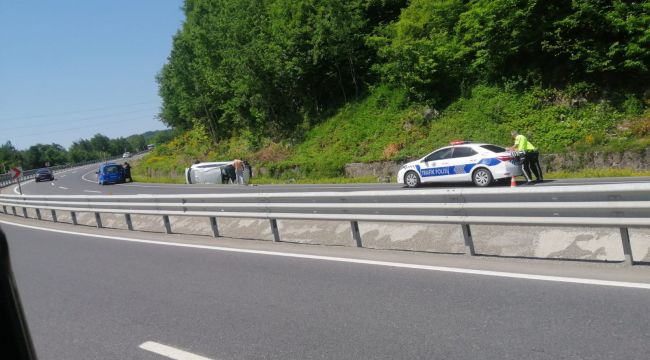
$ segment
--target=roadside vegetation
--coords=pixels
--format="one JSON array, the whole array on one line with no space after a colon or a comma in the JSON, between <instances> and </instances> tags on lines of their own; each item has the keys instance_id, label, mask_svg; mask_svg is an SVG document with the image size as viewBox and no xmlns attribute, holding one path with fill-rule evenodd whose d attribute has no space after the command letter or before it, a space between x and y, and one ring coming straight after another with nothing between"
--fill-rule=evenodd
<instances>
[{"instance_id":1,"label":"roadside vegetation","mask_svg":"<svg viewBox=\"0 0 650 360\"><path fill-rule=\"evenodd\" d=\"M147 144L163 143L169 141L175 136L171 130L162 130L160 131L152 131L127 137L121 137L112 139L104 135L98 133L90 139L81 139L73 143L69 149L55 143L49 144L35 144L24 150L18 150L9 141L0 147L0 172L15 166L21 166L25 169L33 169L43 167L48 163L52 166L77 163L94 160L102 160L120 156L125 152L135 153L147 149Z\"/></svg>"},{"instance_id":2,"label":"roadside vegetation","mask_svg":"<svg viewBox=\"0 0 650 360\"><path fill-rule=\"evenodd\" d=\"M351 162L400 161L416 158L457 138L508 145L512 128L526 134L543 154L571 152L615 152L646 149L650 142L650 2L576 0L572 1L440 0L272 0L228 0L210 2L185 0L186 21L174 38L172 52L157 78L163 103L160 119L179 133L173 140L154 151L134 168L134 174L143 178L182 182L184 169L193 162L246 158L262 173L259 182L340 181L346 164Z\"/></svg>"}]
</instances>

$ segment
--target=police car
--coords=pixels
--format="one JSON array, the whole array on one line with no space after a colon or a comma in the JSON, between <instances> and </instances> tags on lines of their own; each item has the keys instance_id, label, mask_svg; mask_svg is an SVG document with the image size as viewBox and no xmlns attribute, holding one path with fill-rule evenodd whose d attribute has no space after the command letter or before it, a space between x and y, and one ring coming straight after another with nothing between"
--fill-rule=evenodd
<instances>
[{"instance_id":1,"label":"police car","mask_svg":"<svg viewBox=\"0 0 650 360\"><path fill-rule=\"evenodd\" d=\"M409 187L417 187L422 183L445 182L472 182L477 186L483 187L488 186L496 180L523 175L521 165L517 156L504 148L493 144L473 143L466 141L454 141L448 146L439 149L418 160L407 163L400 168L397 177L397 181Z\"/></svg>"}]
</instances>

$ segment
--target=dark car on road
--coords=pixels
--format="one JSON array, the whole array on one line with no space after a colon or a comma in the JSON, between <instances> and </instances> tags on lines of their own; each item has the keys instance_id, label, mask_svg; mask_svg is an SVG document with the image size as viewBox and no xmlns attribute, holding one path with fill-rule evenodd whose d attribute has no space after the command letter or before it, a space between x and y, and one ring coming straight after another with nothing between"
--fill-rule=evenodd
<instances>
[{"instance_id":1,"label":"dark car on road","mask_svg":"<svg viewBox=\"0 0 650 360\"><path fill-rule=\"evenodd\" d=\"M49 169L45 168L43 168L36 171L35 182L46 181L53 181L54 177L52 173Z\"/></svg>"}]
</instances>

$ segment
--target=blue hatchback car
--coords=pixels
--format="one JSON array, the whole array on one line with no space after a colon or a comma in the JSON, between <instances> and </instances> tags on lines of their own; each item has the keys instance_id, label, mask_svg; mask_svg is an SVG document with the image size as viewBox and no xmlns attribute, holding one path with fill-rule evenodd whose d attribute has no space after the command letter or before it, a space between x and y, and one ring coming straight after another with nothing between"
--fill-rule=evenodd
<instances>
[{"instance_id":1,"label":"blue hatchback car","mask_svg":"<svg viewBox=\"0 0 650 360\"><path fill-rule=\"evenodd\" d=\"M125 177L124 170L122 166L114 163L107 163L101 165L97 173L98 179L98 184L103 185L113 183L122 183L125 181Z\"/></svg>"}]
</instances>

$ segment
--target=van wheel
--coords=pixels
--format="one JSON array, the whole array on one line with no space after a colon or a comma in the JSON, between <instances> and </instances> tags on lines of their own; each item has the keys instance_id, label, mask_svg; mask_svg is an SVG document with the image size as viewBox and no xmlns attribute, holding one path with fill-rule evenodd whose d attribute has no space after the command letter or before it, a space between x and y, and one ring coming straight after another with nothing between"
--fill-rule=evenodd
<instances>
[{"instance_id":1,"label":"van wheel","mask_svg":"<svg viewBox=\"0 0 650 360\"><path fill-rule=\"evenodd\" d=\"M472 180L475 185L481 187L485 187L490 185L493 181L493 177L490 171L486 169L482 168L478 168L480 169L475 170L472 175Z\"/></svg>"},{"instance_id":2,"label":"van wheel","mask_svg":"<svg viewBox=\"0 0 650 360\"><path fill-rule=\"evenodd\" d=\"M414 171L408 171L404 176L404 183L405 183L407 187L412 188L418 187L420 184L420 179L416 172Z\"/></svg>"}]
</instances>

